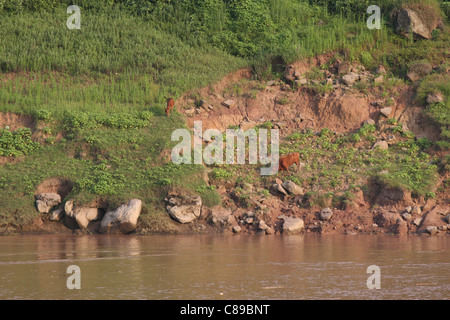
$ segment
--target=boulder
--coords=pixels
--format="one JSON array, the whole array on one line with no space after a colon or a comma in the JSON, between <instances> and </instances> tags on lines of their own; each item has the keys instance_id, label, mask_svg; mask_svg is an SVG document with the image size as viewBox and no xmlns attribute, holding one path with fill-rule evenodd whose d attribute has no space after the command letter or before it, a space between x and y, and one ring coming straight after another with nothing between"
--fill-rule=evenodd
<instances>
[{"instance_id":1,"label":"boulder","mask_svg":"<svg viewBox=\"0 0 450 320\"><path fill-rule=\"evenodd\" d=\"M422 210L421 210L420 206L414 206L411 210L410 214L411 213L413 215L420 215L422 214Z\"/></svg>"},{"instance_id":2,"label":"boulder","mask_svg":"<svg viewBox=\"0 0 450 320\"><path fill-rule=\"evenodd\" d=\"M260 220L258 225L259 229L264 230L266 230L268 227L264 220Z\"/></svg>"},{"instance_id":3,"label":"boulder","mask_svg":"<svg viewBox=\"0 0 450 320\"><path fill-rule=\"evenodd\" d=\"M450 224L450 214L447 214L445 218L447 223Z\"/></svg>"},{"instance_id":4,"label":"boulder","mask_svg":"<svg viewBox=\"0 0 450 320\"><path fill-rule=\"evenodd\" d=\"M167 204L166 208L169 214L173 219L182 224L189 223L200 217L201 214L202 200L200 196L188 196L177 195L171 196L167 199Z\"/></svg>"},{"instance_id":5,"label":"boulder","mask_svg":"<svg viewBox=\"0 0 450 320\"><path fill-rule=\"evenodd\" d=\"M396 226L395 224L394 232L395 234L404 235L408 233L408 226L406 222L406 221L398 219Z\"/></svg>"},{"instance_id":6,"label":"boulder","mask_svg":"<svg viewBox=\"0 0 450 320\"><path fill-rule=\"evenodd\" d=\"M353 72L352 72L343 76L342 79L343 83L350 86L354 84L355 82L359 80L359 75Z\"/></svg>"},{"instance_id":7,"label":"boulder","mask_svg":"<svg viewBox=\"0 0 450 320\"><path fill-rule=\"evenodd\" d=\"M375 221L378 225L387 229L395 232L397 228L398 221L401 220L399 213L390 211L382 208L375 217Z\"/></svg>"},{"instance_id":8,"label":"boulder","mask_svg":"<svg viewBox=\"0 0 450 320\"><path fill-rule=\"evenodd\" d=\"M51 215L49 219L52 221L61 221L63 219L65 212L63 207L60 207L56 209L51 213Z\"/></svg>"},{"instance_id":9,"label":"boulder","mask_svg":"<svg viewBox=\"0 0 450 320\"><path fill-rule=\"evenodd\" d=\"M403 219L407 221L411 220L411 218L412 218L410 213L405 212L405 213L402 214Z\"/></svg>"},{"instance_id":10,"label":"boulder","mask_svg":"<svg viewBox=\"0 0 450 320\"><path fill-rule=\"evenodd\" d=\"M272 185L270 189L271 189L271 191L275 193L276 195L276 193L280 193L284 195L288 195L288 194L284 188L283 189L282 185L276 183Z\"/></svg>"},{"instance_id":11,"label":"boulder","mask_svg":"<svg viewBox=\"0 0 450 320\"><path fill-rule=\"evenodd\" d=\"M387 150L389 147L388 143L386 142L388 141L380 141L376 143L375 143L372 148L372 149Z\"/></svg>"},{"instance_id":12,"label":"boulder","mask_svg":"<svg viewBox=\"0 0 450 320\"><path fill-rule=\"evenodd\" d=\"M65 217L64 218L64 222L66 225L66 221L69 225L73 226L75 221L79 228L86 229L90 221L97 220L101 219L101 214L98 208L82 207L83 206L77 207L74 206L74 200L67 200L64 206Z\"/></svg>"},{"instance_id":13,"label":"boulder","mask_svg":"<svg viewBox=\"0 0 450 320\"><path fill-rule=\"evenodd\" d=\"M291 181L290 180L286 180L288 181L283 182L282 187L283 188L288 192L293 195L304 195L304 191L303 188L300 187Z\"/></svg>"},{"instance_id":14,"label":"boulder","mask_svg":"<svg viewBox=\"0 0 450 320\"><path fill-rule=\"evenodd\" d=\"M230 209L228 208L218 207L216 207L211 209L211 220L215 226L223 226L228 225L233 223L234 218Z\"/></svg>"},{"instance_id":15,"label":"boulder","mask_svg":"<svg viewBox=\"0 0 450 320\"><path fill-rule=\"evenodd\" d=\"M99 229L100 233L115 233L118 231L125 234L132 232L136 229L138 219L140 215L142 207L142 201L138 199L132 199L127 203L120 206L114 210L107 212L101 221Z\"/></svg>"},{"instance_id":16,"label":"boulder","mask_svg":"<svg viewBox=\"0 0 450 320\"><path fill-rule=\"evenodd\" d=\"M230 109L234 107L235 105L235 101L231 99L224 101L222 104L226 107Z\"/></svg>"},{"instance_id":17,"label":"boulder","mask_svg":"<svg viewBox=\"0 0 450 320\"><path fill-rule=\"evenodd\" d=\"M409 8L404 8L400 9L396 15L397 32L407 37L411 34L417 39L431 39L433 30L438 28L441 19L437 16L433 14L432 10L428 10L425 6L421 11L417 11Z\"/></svg>"},{"instance_id":18,"label":"boulder","mask_svg":"<svg viewBox=\"0 0 450 320\"><path fill-rule=\"evenodd\" d=\"M444 101L444 96L439 92L429 93L426 99L427 104L432 104L439 103Z\"/></svg>"},{"instance_id":19,"label":"boulder","mask_svg":"<svg viewBox=\"0 0 450 320\"><path fill-rule=\"evenodd\" d=\"M414 82L419 80L432 72L433 69L431 65L427 62L423 62L419 61L420 62L415 62L409 66L407 73L407 77L410 81Z\"/></svg>"},{"instance_id":20,"label":"boulder","mask_svg":"<svg viewBox=\"0 0 450 320\"><path fill-rule=\"evenodd\" d=\"M446 220L445 220L444 216L448 211L448 206L443 205L439 205L434 208L434 209L427 213L424 217L421 225L421 229L426 229L427 227L434 226L439 227L447 224Z\"/></svg>"},{"instance_id":21,"label":"boulder","mask_svg":"<svg viewBox=\"0 0 450 320\"><path fill-rule=\"evenodd\" d=\"M409 191L398 188L392 188L386 187L381 190L376 199L375 203L376 203L382 206L389 205L399 204L408 205L412 203L411 192Z\"/></svg>"},{"instance_id":22,"label":"boulder","mask_svg":"<svg viewBox=\"0 0 450 320\"><path fill-rule=\"evenodd\" d=\"M435 226L429 226L424 230L431 235L435 235L438 231L438 228Z\"/></svg>"},{"instance_id":23,"label":"boulder","mask_svg":"<svg viewBox=\"0 0 450 320\"><path fill-rule=\"evenodd\" d=\"M413 222L414 226L415 224L418 228L421 224L423 219L422 218L418 218L414 220Z\"/></svg>"},{"instance_id":24,"label":"boulder","mask_svg":"<svg viewBox=\"0 0 450 320\"><path fill-rule=\"evenodd\" d=\"M319 216L320 220L325 221L326 221L330 220L333 214L333 212L329 207L322 209L319 214Z\"/></svg>"},{"instance_id":25,"label":"boulder","mask_svg":"<svg viewBox=\"0 0 450 320\"><path fill-rule=\"evenodd\" d=\"M338 74L348 74L350 73L352 69L352 65L350 63L346 62L341 62L343 63L339 63L338 67L337 65L337 70Z\"/></svg>"},{"instance_id":26,"label":"boulder","mask_svg":"<svg viewBox=\"0 0 450 320\"><path fill-rule=\"evenodd\" d=\"M392 108L390 107L385 107L387 108L383 108L380 110L381 114L385 116L385 117L389 117L390 116L392 112Z\"/></svg>"},{"instance_id":27,"label":"boulder","mask_svg":"<svg viewBox=\"0 0 450 320\"><path fill-rule=\"evenodd\" d=\"M374 82L375 84L379 84L383 83L384 79L384 76L382 75L377 76L379 77L374 78Z\"/></svg>"},{"instance_id":28,"label":"boulder","mask_svg":"<svg viewBox=\"0 0 450 320\"><path fill-rule=\"evenodd\" d=\"M240 233L241 231L242 230L240 226L237 225L232 228L232 229L234 233Z\"/></svg>"},{"instance_id":29,"label":"boulder","mask_svg":"<svg viewBox=\"0 0 450 320\"><path fill-rule=\"evenodd\" d=\"M283 234L297 234L301 232L304 228L304 222L301 218L297 218L289 217L285 219L284 218L283 229Z\"/></svg>"},{"instance_id":30,"label":"boulder","mask_svg":"<svg viewBox=\"0 0 450 320\"><path fill-rule=\"evenodd\" d=\"M48 213L52 207L53 207L61 203L61 197L59 194L55 193L40 193L35 196L36 202L36 206L37 210L41 213Z\"/></svg>"},{"instance_id":31,"label":"boulder","mask_svg":"<svg viewBox=\"0 0 450 320\"><path fill-rule=\"evenodd\" d=\"M75 220L80 228L83 229L87 228L88 224L92 221L96 220L100 220L102 217L102 213L98 208L82 207L75 207L68 213L66 212L67 215Z\"/></svg>"}]
</instances>

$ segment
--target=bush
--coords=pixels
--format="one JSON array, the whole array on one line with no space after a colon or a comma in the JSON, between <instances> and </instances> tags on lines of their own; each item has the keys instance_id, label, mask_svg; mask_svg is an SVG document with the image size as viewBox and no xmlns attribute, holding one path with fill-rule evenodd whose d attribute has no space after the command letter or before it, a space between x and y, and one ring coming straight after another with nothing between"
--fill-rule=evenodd
<instances>
[{"instance_id":1,"label":"bush","mask_svg":"<svg viewBox=\"0 0 450 320\"><path fill-rule=\"evenodd\" d=\"M31 138L31 130L28 128L20 128L15 131L11 131L8 129L0 129L0 156L11 156L16 157L22 155L27 154L32 151L40 148L40 143L34 142Z\"/></svg>"}]
</instances>

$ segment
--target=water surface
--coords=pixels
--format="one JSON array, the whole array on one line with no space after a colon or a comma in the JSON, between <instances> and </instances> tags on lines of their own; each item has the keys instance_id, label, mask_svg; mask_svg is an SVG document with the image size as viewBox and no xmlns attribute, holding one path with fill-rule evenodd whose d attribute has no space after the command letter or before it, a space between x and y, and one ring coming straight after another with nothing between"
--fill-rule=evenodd
<instances>
[{"instance_id":1,"label":"water surface","mask_svg":"<svg viewBox=\"0 0 450 320\"><path fill-rule=\"evenodd\" d=\"M448 299L450 295L450 254L450 236L439 236L337 235L262 236L233 235L227 236L118 236L99 235L37 235L27 236L0 237L0 299L203 299L277 299L284 300L317 299ZM66 272L69 265L78 265L81 271L81 290L68 290L66 283L69 276ZM367 268L372 265L380 266L381 273L381 290L368 290L366 283L368 277Z\"/></svg>"}]
</instances>

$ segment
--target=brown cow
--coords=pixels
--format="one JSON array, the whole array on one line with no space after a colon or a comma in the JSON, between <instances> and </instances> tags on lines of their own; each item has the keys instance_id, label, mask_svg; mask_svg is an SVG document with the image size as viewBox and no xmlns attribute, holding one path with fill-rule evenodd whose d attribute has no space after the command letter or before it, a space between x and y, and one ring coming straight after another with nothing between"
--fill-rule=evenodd
<instances>
[{"instance_id":1,"label":"brown cow","mask_svg":"<svg viewBox=\"0 0 450 320\"><path fill-rule=\"evenodd\" d=\"M175 102L173 98L166 98L167 102L167 106L165 110L166 114L169 115L174 106Z\"/></svg>"},{"instance_id":2,"label":"brown cow","mask_svg":"<svg viewBox=\"0 0 450 320\"><path fill-rule=\"evenodd\" d=\"M289 167L295 163L297 166L297 172L299 168L299 153L293 153L286 156L280 157L279 162L279 171L284 171L285 169L289 173Z\"/></svg>"}]
</instances>

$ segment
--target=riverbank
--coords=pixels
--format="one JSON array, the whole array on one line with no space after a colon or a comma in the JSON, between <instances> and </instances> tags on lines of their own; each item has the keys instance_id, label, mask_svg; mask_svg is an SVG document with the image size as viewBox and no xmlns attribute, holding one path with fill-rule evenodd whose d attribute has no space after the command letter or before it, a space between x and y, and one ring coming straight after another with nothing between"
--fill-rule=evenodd
<instances>
[{"instance_id":1,"label":"riverbank","mask_svg":"<svg viewBox=\"0 0 450 320\"><path fill-rule=\"evenodd\" d=\"M447 52L450 36L446 18L438 1L428 1L424 4L387 2L392 14L385 16L382 29L368 29L365 20L353 15L344 18L334 3L331 11L305 2L297 13L306 18L297 24L283 25L292 11L277 9L298 6L297 0L283 3L248 1L259 14L258 26L268 28L264 34L242 32L253 25L250 15L222 15L232 20L225 26L241 25L238 29L222 30L203 28L209 7L201 15L191 15L193 8L161 1L150 13L133 15L125 7L85 8L85 26L79 31L59 28L67 10L35 11L24 4L20 16L8 6L0 9L2 27L8 36L0 41L0 60L0 234L55 232L135 234L238 233L260 234L313 233L448 233L449 183L449 141L450 71ZM176 129L190 129L199 121L204 130L278 130L280 155L298 154L298 161L290 169L271 176L260 176L262 164L174 164L170 155L176 143L170 139ZM198 145L210 149L220 140L196 136ZM170 116L164 112L166 95L174 97L175 106ZM184 35L186 19L200 19L188 35ZM158 11L166 18L185 12L174 25L164 20ZM43 25L24 36L21 31L29 25ZM420 19L409 26L401 18L406 16ZM45 44L32 54L26 50L35 46L35 41ZM237 2L218 11L225 12L236 10ZM20 59L10 52L24 52Z\"/></svg>"}]
</instances>

